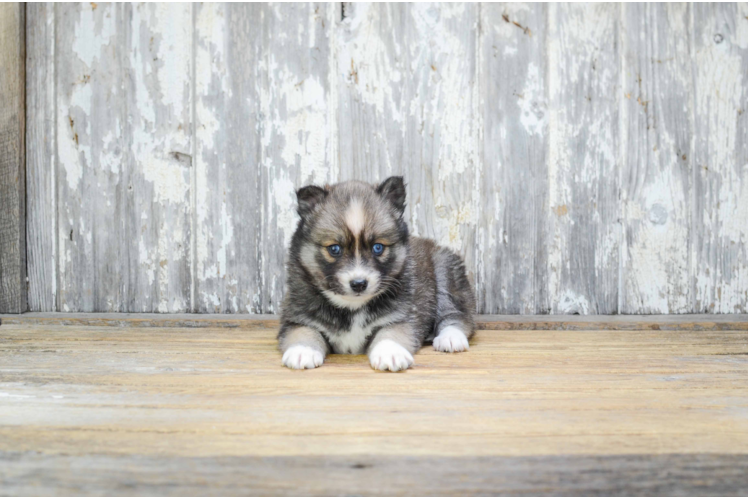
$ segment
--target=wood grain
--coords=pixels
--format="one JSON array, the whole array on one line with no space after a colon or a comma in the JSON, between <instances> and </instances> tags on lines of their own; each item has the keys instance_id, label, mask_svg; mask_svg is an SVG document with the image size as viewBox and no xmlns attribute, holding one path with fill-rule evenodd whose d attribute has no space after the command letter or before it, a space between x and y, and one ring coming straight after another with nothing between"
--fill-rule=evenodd
<instances>
[{"instance_id":1,"label":"wood grain","mask_svg":"<svg viewBox=\"0 0 748 500\"><path fill-rule=\"evenodd\" d=\"M133 187L126 182L128 175L130 134L126 92L128 77L124 64L128 27L125 4L80 4L55 5L55 61L56 114L53 118L56 129L58 246L59 279L58 284L58 306L60 311L126 311L128 302L130 253L138 251L128 234L128 198Z\"/></svg>"},{"instance_id":2,"label":"wood grain","mask_svg":"<svg viewBox=\"0 0 748 500\"><path fill-rule=\"evenodd\" d=\"M194 6L195 98L195 165L193 181L194 237L191 250L193 255L192 311L204 313L223 312L258 312L261 308L257 291L261 289L260 245L261 217L261 132L259 70L261 58L261 30L256 28L260 15L260 5L218 4L209 3Z\"/></svg>"},{"instance_id":3,"label":"wood grain","mask_svg":"<svg viewBox=\"0 0 748 500\"><path fill-rule=\"evenodd\" d=\"M0 4L0 91L0 312L20 313L27 310L26 263L25 173L26 169L25 148L25 19L26 7L24 3L11 2Z\"/></svg>"},{"instance_id":4,"label":"wood grain","mask_svg":"<svg viewBox=\"0 0 748 500\"><path fill-rule=\"evenodd\" d=\"M632 331L660 330L671 331L748 331L748 314L732 315L655 315L637 316L633 315L611 316L549 315L478 315L475 320L480 330L561 330L584 331L609 330ZM112 326L146 328L150 327L203 328L279 328L278 315L248 314L167 314L69 313L26 313L21 315L0 315L0 324L13 325L106 326Z\"/></svg>"},{"instance_id":5,"label":"wood grain","mask_svg":"<svg viewBox=\"0 0 748 500\"><path fill-rule=\"evenodd\" d=\"M619 250L620 246L619 205L619 109L620 85L619 80L620 6L616 4L554 4L548 6L548 38L549 138L548 173L549 191L545 232L549 242L547 272L550 312L557 314L611 314L619 311Z\"/></svg>"},{"instance_id":6,"label":"wood grain","mask_svg":"<svg viewBox=\"0 0 748 500\"><path fill-rule=\"evenodd\" d=\"M478 308L482 313L527 314L548 313L552 301L548 294L546 219L548 191L548 173L546 158L548 148L547 55L547 6L539 4L497 4L483 4L481 11L481 78L483 141L483 173L481 181L481 210L476 239L477 291Z\"/></svg>"},{"instance_id":7,"label":"wood grain","mask_svg":"<svg viewBox=\"0 0 748 500\"><path fill-rule=\"evenodd\" d=\"M0 488L6 494L16 496L45 495L107 496L112 495L201 496L535 496L745 496L748 492L747 476L748 456L744 454L669 454L602 456L500 457L415 457L356 455L351 456L163 458L96 455L74 456L0 452Z\"/></svg>"},{"instance_id":8,"label":"wood grain","mask_svg":"<svg viewBox=\"0 0 748 500\"><path fill-rule=\"evenodd\" d=\"M120 179L125 205L124 218L126 241L131 242L125 255L127 275L120 278L127 284L126 302L121 310L135 312L181 312L189 310L192 284L191 265L191 246L192 204L191 189L193 124L192 87L193 68L192 51L192 6L188 4L166 3L162 4L124 4L126 38L124 46L119 47L123 73L128 75L122 94L127 112L127 121L120 125L128 138Z\"/></svg>"},{"instance_id":9,"label":"wood grain","mask_svg":"<svg viewBox=\"0 0 748 500\"><path fill-rule=\"evenodd\" d=\"M27 253L28 269L28 308L33 311L57 311L57 275L58 271L57 252L57 235L56 144L55 109L56 96L55 75L55 6L50 3L27 4L27 22L26 45L27 54L26 77L27 92L26 115L27 130L26 141L26 210Z\"/></svg>"},{"instance_id":10,"label":"wood grain","mask_svg":"<svg viewBox=\"0 0 748 500\"><path fill-rule=\"evenodd\" d=\"M691 148L693 133L693 87L690 40L691 30L691 13L689 4L628 4L623 7L624 36L623 41L623 122L627 125L622 131L621 205L624 229L620 267L622 280L621 313L671 314L686 313L692 311L690 260L691 179L693 163Z\"/></svg>"},{"instance_id":11,"label":"wood grain","mask_svg":"<svg viewBox=\"0 0 748 500\"><path fill-rule=\"evenodd\" d=\"M413 369L399 374L373 372L364 356L332 355L320 369L301 372L281 368L273 329L188 329L73 327L3 324L0 328L0 350L5 361L0 377L0 484L3 492L96 491L126 487L135 494L183 490L182 485L198 484L199 491L312 492L340 494L356 491L409 492L537 491L540 484L548 492L598 491L721 492L743 491L748 431L745 416L748 409L748 332L642 331L527 332L479 331L468 353L446 354L422 348ZM253 486L241 479L226 482L244 464ZM665 474L653 474L651 469L686 473L681 482ZM628 490L621 485L640 477ZM426 471L441 471L439 481ZM308 473L288 474L305 467Z\"/></svg>"},{"instance_id":12,"label":"wood grain","mask_svg":"<svg viewBox=\"0 0 748 500\"><path fill-rule=\"evenodd\" d=\"M694 145L692 246L693 298L692 312L739 313L748 310L748 186L748 84L748 5L742 4L694 4L694 11L693 60L695 122Z\"/></svg>"}]
</instances>

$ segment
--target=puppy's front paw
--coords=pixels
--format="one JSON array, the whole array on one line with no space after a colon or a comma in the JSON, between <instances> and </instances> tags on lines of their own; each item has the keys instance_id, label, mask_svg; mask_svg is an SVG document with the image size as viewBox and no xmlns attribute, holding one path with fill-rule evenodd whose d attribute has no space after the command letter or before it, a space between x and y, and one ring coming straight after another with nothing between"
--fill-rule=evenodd
<instances>
[{"instance_id":1,"label":"puppy's front paw","mask_svg":"<svg viewBox=\"0 0 748 500\"><path fill-rule=\"evenodd\" d=\"M283 365L292 369L312 369L321 366L324 361L324 354L318 350L308 346L302 345L295 345L290 347L283 353L282 360Z\"/></svg>"},{"instance_id":2,"label":"puppy's front paw","mask_svg":"<svg viewBox=\"0 0 748 500\"><path fill-rule=\"evenodd\" d=\"M381 341L375 345L369 355L369 359L372 367L377 370L388 370L394 372L407 369L413 365L414 361L412 354L401 345L392 340L387 339Z\"/></svg>"},{"instance_id":3,"label":"puppy's front paw","mask_svg":"<svg viewBox=\"0 0 748 500\"><path fill-rule=\"evenodd\" d=\"M433 346L435 350L445 352L459 352L469 350L469 345L467 337L460 328L453 326L448 326L441 330L438 336L433 341Z\"/></svg>"}]
</instances>

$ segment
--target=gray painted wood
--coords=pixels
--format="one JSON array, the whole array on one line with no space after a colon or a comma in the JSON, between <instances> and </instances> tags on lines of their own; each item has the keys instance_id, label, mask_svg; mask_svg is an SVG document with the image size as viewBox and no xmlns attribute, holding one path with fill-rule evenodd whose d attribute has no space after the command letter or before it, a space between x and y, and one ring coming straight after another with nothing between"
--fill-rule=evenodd
<instances>
[{"instance_id":1,"label":"gray painted wood","mask_svg":"<svg viewBox=\"0 0 748 500\"><path fill-rule=\"evenodd\" d=\"M57 6L56 25L57 127L59 252L59 308L63 311L140 311L179 312L189 308L191 287L191 147L192 12L189 6L173 4L141 5L78 4ZM33 167L43 178L45 164L41 162Z\"/></svg>"},{"instance_id":2,"label":"gray painted wood","mask_svg":"<svg viewBox=\"0 0 748 500\"><path fill-rule=\"evenodd\" d=\"M195 5L194 50L195 54L195 167L193 183L194 191L193 287L192 310L203 313L224 312L262 312L259 292L261 288L260 247L261 214L260 79L261 50L259 42L261 37L260 4L207 4Z\"/></svg>"},{"instance_id":3,"label":"gray painted wood","mask_svg":"<svg viewBox=\"0 0 748 500\"><path fill-rule=\"evenodd\" d=\"M693 297L692 310L699 312L738 313L748 310L748 8L745 4L694 4L693 69L695 91L694 106L695 123L694 140L692 247Z\"/></svg>"},{"instance_id":4,"label":"gray painted wood","mask_svg":"<svg viewBox=\"0 0 748 500\"><path fill-rule=\"evenodd\" d=\"M620 227L619 222L619 118L620 84L619 80L620 6L616 4L550 4L548 8L548 86L549 98L548 205L545 210L548 260L547 273L550 312L558 314L610 314L618 312Z\"/></svg>"},{"instance_id":5,"label":"gray painted wood","mask_svg":"<svg viewBox=\"0 0 748 500\"><path fill-rule=\"evenodd\" d=\"M479 216L475 248L477 268L477 298L479 310L486 313L531 314L548 312L551 301L548 292L546 221L548 191L547 158L548 135L547 38L547 4L483 4L481 11L481 116L483 128L483 153Z\"/></svg>"},{"instance_id":6,"label":"gray painted wood","mask_svg":"<svg viewBox=\"0 0 748 500\"><path fill-rule=\"evenodd\" d=\"M80 3L55 5L56 137L58 209L58 259L59 265L58 298L60 311L127 311L129 255L138 250L127 230L127 198L132 187L127 185L129 131L126 92L128 75L122 62L128 55L125 50L128 27L125 5Z\"/></svg>"},{"instance_id":7,"label":"gray painted wood","mask_svg":"<svg viewBox=\"0 0 748 500\"><path fill-rule=\"evenodd\" d=\"M192 209L191 200L193 116L192 95L193 60L192 41L192 6L188 4L166 3L162 4L124 4L126 46L121 49L122 64L121 69L127 76L121 97L125 100L126 120L120 124L127 138L126 148L113 161L122 161L120 184L124 196L125 228L127 241L126 266L128 274L122 278L127 284L127 301L123 308L128 311L180 312L190 309L191 281L191 243Z\"/></svg>"},{"instance_id":8,"label":"gray painted wood","mask_svg":"<svg viewBox=\"0 0 748 500\"><path fill-rule=\"evenodd\" d=\"M648 314L685 313L691 310L690 246L689 241L691 209L690 198L692 161L691 144L693 136L693 81L691 73L691 7L686 4L631 4L623 5L623 53L622 146L620 150L621 168L621 208L624 233L621 243L621 260L622 281L621 312L625 314L644 313Z\"/></svg>"},{"instance_id":9,"label":"gray painted wood","mask_svg":"<svg viewBox=\"0 0 748 500\"><path fill-rule=\"evenodd\" d=\"M26 6L22 3L12 2L0 4L0 82L0 312L11 313L21 313L27 310L26 271L25 192L25 18Z\"/></svg>"},{"instance_id":10,"label":"gray painted wood","mask_svg":"<svg viewBox=\"0 0 748 500\"><path fill-rule=\"evenodd\" d=\"M237 313L277 313L284 289L284 251L296 223L294 188L354 178L377 182L390 175L404 175L408 184L408 217L413 234L431 237L463 254L476 290L480 312L518 314L745 312L748 302L748 185L745 166L748 162L748 14L746 5L338 4L104 5L34 5L28 21L28 91L29 303L32 310Z\"/></svg>"},{"instance_id":11,"label":"gray painted wood","mask_svg":"<svg viewBox=\"0 0 748 500\"><path fill-rule=\"evenodd\" d=\"M54 77L55 26L54 5L49 3L26 4L28 21L26 37L27 62L26 69L27 100L26 105L26 118L27 128L26 141L27 165L26 188L27 197L26 216L28 275L29 280L28 297L29 309L35 311L57 311L57 229L56 174L55 107L56 89Z\"/></svg>"}]
</instances>

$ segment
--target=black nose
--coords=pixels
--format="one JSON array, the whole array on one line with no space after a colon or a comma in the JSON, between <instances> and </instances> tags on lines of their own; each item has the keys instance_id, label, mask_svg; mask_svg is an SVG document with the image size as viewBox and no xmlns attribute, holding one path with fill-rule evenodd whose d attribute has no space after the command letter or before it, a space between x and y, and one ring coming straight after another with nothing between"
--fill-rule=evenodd
<instances>
[{"instance_id":1,"label":"black nose","mask_svg":"<svg viewBox=\"0 0 748 500\"><path fill-rule=\"evenodd\" d=\"M352 290L357 293L364 292L362 291L366 290L368 284L366 280L362 279L356 279L358 280L353 280L349 283Z\"/></svg>"}]
</instances>

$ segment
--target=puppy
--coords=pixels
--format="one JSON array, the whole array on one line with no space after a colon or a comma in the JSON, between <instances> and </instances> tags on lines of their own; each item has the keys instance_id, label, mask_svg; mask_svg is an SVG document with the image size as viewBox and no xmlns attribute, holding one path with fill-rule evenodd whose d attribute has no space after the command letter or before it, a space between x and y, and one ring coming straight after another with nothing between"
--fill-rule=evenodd
<instances>
[{"instance_id":1,"label":"puppy","mask_svg":"<svg viewBox=\"0 0 748 500\"><path fill-rule=\"evenodd\" d=\"M407 224L403 219L406 197L403 177L390 177L378 186L352 181L324 187L306 186L297 191L299 222L293 237L287 262L287 280L278 338L284 366L295 369L315 368L322 365L328 353L367 354L373 369L394 371L405 370L414 364L413 356L424 343L431 342L436 350L450 352L466 351L475 329L474 317L475 299L461 258L451 251L438 246L431 240L409 236Z\"/></svg>"}]
</instances>

